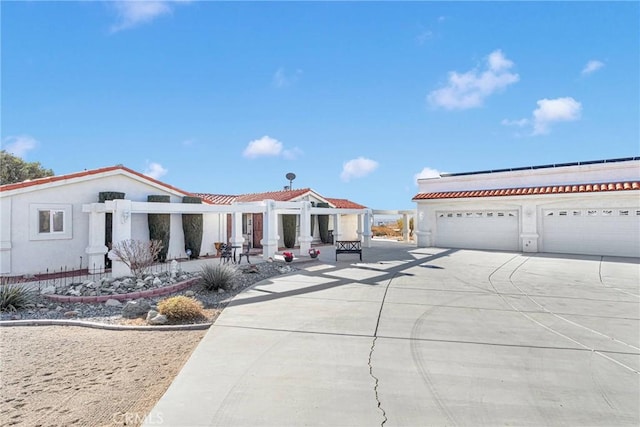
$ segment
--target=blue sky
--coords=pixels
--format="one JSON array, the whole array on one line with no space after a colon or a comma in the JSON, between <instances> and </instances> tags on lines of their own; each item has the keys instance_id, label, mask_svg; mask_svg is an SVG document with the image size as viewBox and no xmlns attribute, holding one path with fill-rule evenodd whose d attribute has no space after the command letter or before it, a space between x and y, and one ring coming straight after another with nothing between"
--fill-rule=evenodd
<instances>
[{"instance_id":1,"label":"blue sky","mask_svg":"<svg viewBox=\"0 0 640 427\"><path fill-rule=\"evenodd\" d=\"M413 209L411 199L418 191L416 176L444 172L461 172L623 157L640 155L639 2L218 2L190 1L102 2L5 2L1 3L2 35L2 148L61 174L121 164L191 192L238 194L277 190L288 184L286 173L295 172L294 188L310 187L327 197L346 198L376 209Z\"/></svg>"}]
</instances>

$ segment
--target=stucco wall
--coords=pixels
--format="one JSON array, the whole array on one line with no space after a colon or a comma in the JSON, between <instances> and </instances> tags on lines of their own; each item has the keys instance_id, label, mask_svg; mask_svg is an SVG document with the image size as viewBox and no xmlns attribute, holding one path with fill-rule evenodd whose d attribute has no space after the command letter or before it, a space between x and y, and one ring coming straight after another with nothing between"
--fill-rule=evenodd
<instances>
[{"instance_id":1,"label":"stucco wall","mask_svg":"<svg viewBox=\"0 0 640 427\"><path fill-rule=\"evenodd\" d=\"M516 187L527 187L557 185L566 185L588 183L604 183L620 181L638 180L640 173L640 161L626 161L615 163L607 163L548 168L466 175L450 176L422 179L418 181L419 193L511 188Z\"/></svg>"},{"instance_id":2,"label":"stucco wall","mask_svg":"<svg viewBox=\"0 0 640 427\"><path fill-rule=\"evenodd\" d=\"M2 214L3 227L9 221L9 237L3 232L2 241L11 240L10 263L3 263L0 273L15 275L51 272L66 268L72 270L88 267L88 257L85 251L88 245L89 215L82 212L82 204L98 203L98 193L104 191L114 191L123 192L127 200L146 202L148 195L169 194L172 203L182 203L182 196L121 174L76 182L64 182L44 188L8 196L3 195L2 206L10 205L10 215ZM30 223L30 206L35 204L48 204L60 206L71 206L71 238L65 238L49 240L34 240L29 236L34 225ZM205 214L202 254L213 253L213 241L218 241L220 229L219 214ZM184 257L184 240L180 214L171 214L171 235L169 252L171 256ZM148 229L147 214L132 214L132 239L148 241Z\"/></svg>"}]
</instances>

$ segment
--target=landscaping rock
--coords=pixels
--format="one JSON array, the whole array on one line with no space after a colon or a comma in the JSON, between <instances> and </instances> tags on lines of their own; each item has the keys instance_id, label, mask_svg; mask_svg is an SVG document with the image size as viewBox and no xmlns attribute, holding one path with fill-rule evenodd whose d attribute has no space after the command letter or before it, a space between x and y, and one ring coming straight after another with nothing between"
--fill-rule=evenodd
<instances>
[{"instance_id":1,"label":"landscaping rock","mask_svg":"<svg viewBox=\"0 0 640 427\"><path fill-rule=\"evenodd\" d=\"M118 307L122 306L122 302L118 300L111 298L112 299L108 299L105 303L106 306L113 307Z\"/></svg>"},{"instance_id":2,"label":"landscaping rock","mask_svg":"<svg viewBox=\"0 0 640 427\"><path fill-rule=\"evenodd\" d=\"M146 318L147 322L148 322L159 314L157 311L152 309L147 313L147 317Z\"/></svg>"},{"instance_id":3,"label":"landscaping rock","mask_svg":"<svg viewBox=\"0 0 640 427\"><path fill-rule=\"evenodd\" d=\"M56 289L54 286L50 286L41 290L41 294L46 295L54 294L56 293Z\"/></svg>"},{"instance_id":4,"label":"landscaping rock","mask_svg":"<svg viewBox=\"0 0 640 427\"><path fill-rule=\"evenodd\" d=\"M187 290L185 293L185 296L189 297L193 297L195 296L195 292L191 290Z\"/></svg>"},{"instance_id":5,"label":"landscaping rock","mask_svg":"<svg viewBox=\"0 0 640 427\"><path fill-rule=\"evenodd\" d=\"M159 314L157 315L148 321L149 324L154 325L162 325L167 323L168 322L168 318L165 315Z\"/></svg>"},{"instance_id":6,"label":"landscaping rock","mask_svg":"<svg viewBox=\"0 0 640 427\"><path fill-rule=\"evenodd\" d=\"M148 312L151 308L149 302L142 300L136 301L128 301L122 309L122 316L130 319L144 317Z\"/></svg>"},{"instance_id":7,"label":"landscaping rock","mask_svg":"<svg viewBox=\"0 0 640 427\"><path fill-rule=\"evenodd\" d=\"M81 314L77 311L73 310L74 311L68 311L64 313L64 317L70 318L75 317L77 317Z\"/></svg>"}]
</instances>

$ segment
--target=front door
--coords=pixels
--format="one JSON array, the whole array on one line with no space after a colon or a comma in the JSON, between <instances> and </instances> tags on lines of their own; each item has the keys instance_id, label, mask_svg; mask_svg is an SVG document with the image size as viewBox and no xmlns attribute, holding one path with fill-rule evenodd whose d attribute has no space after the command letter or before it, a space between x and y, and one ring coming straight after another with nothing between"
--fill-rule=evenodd
<instances>
[{"instance_id":1,"label":"front door","mask_svg":"<svg viewBox=\"0 0 640 427\"><path fill-rule=\"evenodd\" d=\"M253 248L262 248L261 241L263 237L263 213L253 213Z\"/></svg>"}]
</instances>

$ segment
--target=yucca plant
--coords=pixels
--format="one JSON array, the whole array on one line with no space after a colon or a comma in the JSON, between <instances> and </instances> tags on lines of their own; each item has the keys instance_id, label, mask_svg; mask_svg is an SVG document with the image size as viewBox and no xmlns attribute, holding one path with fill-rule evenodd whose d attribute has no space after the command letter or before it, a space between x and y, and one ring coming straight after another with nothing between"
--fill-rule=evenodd
<instances>
[{"instance_id":1,"label":"yucca plant","mask_svg":"<svg viewBox=\"0 0 640 427\"><path fill-rule=\"evenodd\" d=\"M225 290L231 289L234 280L238 273L237 269L227 264L218 265L206 264L201 267L201 272L200 274L203 287L208 290L217 290L221 288Z\"/></svg>"},{"instance_id":2,"label":"yucca plant","mask_svg":"<svg viewBox=\"0 0 640 427\"><path fill-rule=\"evenodd\" d=\"M12 283L8 283L6 279L2 278L0 282L0 311L15 311L27 308L30 305L34 303L36 295L34 291L21 284Z\"/></svg>"}]
</instances>

